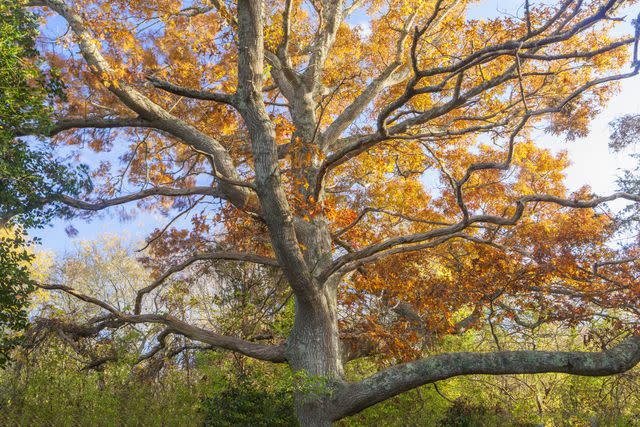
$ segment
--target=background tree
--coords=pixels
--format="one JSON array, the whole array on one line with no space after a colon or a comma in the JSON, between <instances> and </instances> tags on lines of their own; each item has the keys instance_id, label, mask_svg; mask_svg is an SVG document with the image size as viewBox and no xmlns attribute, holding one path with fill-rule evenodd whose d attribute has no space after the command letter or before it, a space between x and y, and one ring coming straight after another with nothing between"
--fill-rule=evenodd
<instances>
[{"instance_id":1,"label":"background tree","mask_svg":"<svg viewBox=\"0 0 640 427\"><path fill-rule=\"evenodd\" d=\"M33 285L28 272L28 264L34 259L28 248L29 241L24 232L24 228L41 226L62 209L61 205L46 203L46 199L55 193L76 194L82 181L61 163L53 158L51 150L45 146L40 147L15 138L26 130L37 135L45 133L50 125L49 116L51 112L50 103L54 98L62 95L62 85L55 72L43 70L44 63L35 47L38 25L37 16L25 9L26 3L20 0L9 0L0 4L0 349L0 365L5 362L10 348L15 344L17 337L15 333L26 327L26 316L27 296Z\"/></svg>"},{"instance_id":2,"label":"background tree","mask_svg":"<svg viewBox=\"0 0 640 427\"><path fill-rule=\"evenodd\" d=\"M13 353L15 362L0 372L0 404L3 408L0 423L10 425L147 425L170 424L225 426L230 425L296 425L292 401L292 377L283 366L261 366L251 360L188 341L183 337L165 333L154 339L161 330L153 325L135 325L103 318L99 309L68 295L37 291L31 296L30 326L21 345ZM290 328L292 311L276 304L267 274L252 268L240 272L237 264L214 273L204 268L197 270L201 280L191 284L193 296L185 291L185 283L177 282L144 306L146 312L160 313L169 309L195 325L214 330L237 330L240 324L245 338L262 340L274 338L259 335L260 329L268 326L282 334ZM132 294L150 278L133 245L116 236L106 235L94 242L82 241L76 249L50 262L41 262L33 274L42 277L42 281L73 282L76 290L95 295L121 309L130 303Z\"/></svg>"},{"instance_id":3,"label":"background tree","mask_svg":"<svg viewBox=\"0 0 640 427\"><path fill-rule=\"evenodd\" d=\"M78 197L61 193L49 199L83 211L96 211L133 202L171 217L169 225L148 239L154 280L137 290L130 304L115 306L100 296L74 289L72 283L42 284L43 289L61 291L100 308L103 329L122 323L160 325L159 341L172 334L262 360L289 364L300 381L295 397L298 421L304 425L326 425L413 388L459 375L558 372L595 376L624 372L640 361L640 340L637 336L637 263L633 248L617 250L609 244L616 223L593 209L615 198L638 202L640 195L624 192L598 198L585 188L571 195L561 182L568 159L536 146L537 127L570 138L586 135L590 118L616 91L616 81L637 75L638 67L624 72L635 37L617 36L623 8L635 3L623 0L542 2L525 7L524 16L469 21L466 17L468 2L456 0L369 2L317 1L151 2L85 0L68 4L61 0L35 0L30 5L41 6L65 19L70 29L47 54L49 63L60 68L69 96L54 106L58 121L48 131L54 143L92 152L96 192ZM279 270L295 301L295 318L285 341L271 333L271 342L200 326L168 305L162 312L148 312L147 304L174 281L193 282L190 268L202 260L250 263ZM443 336L487 324L496 338L496 329L550 322L573 325L594 317L608 317L626 336L596 353L506 348L495 338L496 351L427 354ZM395 363L426 354L425 358L392 366L359 381L346 380L345 362L379 352ZM172 220L189 212L190 229L171 229ZM370 35L351 24L357 15L366 16Z\"/></svg>"}]
</instances>

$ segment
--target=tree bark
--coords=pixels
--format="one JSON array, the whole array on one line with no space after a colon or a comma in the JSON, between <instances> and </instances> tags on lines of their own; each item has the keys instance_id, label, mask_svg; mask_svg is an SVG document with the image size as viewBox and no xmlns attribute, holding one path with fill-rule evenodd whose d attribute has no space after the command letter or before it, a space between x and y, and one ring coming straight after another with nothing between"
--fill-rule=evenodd
<instances>
[{"instance_id":1,"label":"tree bark","mask_svg":"<svg viewBox=\"0 0 640 427\"><path fill-rule=\"evenodd\" d=\"M490 375L534 374L539 373L563 373L584 376L606 376L624 372L634 367L640 360L640 336L630 336L611 349L600 352L525 351L505 351L489 353L474 353L466 352L442 354L395 366L379 372L359 382L347 385L336 392L332 397L332 401L327 407L335 412L331 415L334 421L359 412L375 404L412 389L427 384L458 376L479 374Z\"/></svg>"},{"instance_id":2,"label":"tree bark","mask_svg":"<svg viewBox=\"0 0 640 427\"><path fill-rule=\"evenodd\" d=\"M287 359L293 371L297 373L296 390L295 395L296 413L302 426L321 426L330 425L326 404L334 391L343 381L344 376L339 335L337 321L336 299L335 292L328 290L317 295L317 299L309 304L296 300L296 305L294 326L287 344Z\"/></svg>"}]
</instances>

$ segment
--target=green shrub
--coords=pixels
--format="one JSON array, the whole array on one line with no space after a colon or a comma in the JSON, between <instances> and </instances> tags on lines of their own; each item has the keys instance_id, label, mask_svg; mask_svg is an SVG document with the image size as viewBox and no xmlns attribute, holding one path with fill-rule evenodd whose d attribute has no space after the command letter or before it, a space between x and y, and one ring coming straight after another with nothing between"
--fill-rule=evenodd
<instances>
[{"instance_id":1,"label":"green shrub","mask_svg":"<svg viewBox=\"0 0 640 427\"><path fill-rule=\"evenodd\" d=\"M229 385L229 387L204 400L203 404L204 420L204 425L208 427L262 426L267 427L285 427L298 425L295 419L292 395L291 391L282 386L275 389L269 389L259 382L247 379L243 379L235 384Z\"/></svg>"},{"instance_id":2,"label":"green shrub","mask_svg":"<svg viewBox=\"0 0 640 427\"><path fill-rule=\"evenodd\" d=\"M534 426L534 424L524 424L515 420L508 410L498 405L489 405L481 403L474 403L464 399L457 399L451 405L439 425L442 427L492 427L505 426L519 427Z\"/></svg>"}]
</instances>

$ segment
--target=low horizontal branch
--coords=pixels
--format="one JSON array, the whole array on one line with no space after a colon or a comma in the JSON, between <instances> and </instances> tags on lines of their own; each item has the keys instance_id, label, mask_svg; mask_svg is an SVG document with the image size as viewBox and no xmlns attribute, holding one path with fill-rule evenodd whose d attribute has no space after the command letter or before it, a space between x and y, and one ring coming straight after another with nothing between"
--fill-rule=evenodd
<instances>
[{"instance_id":1,"label":"low horizontal branch","mask_svg":"<svg viewBox=\"0 0 640 427\"><path fill-rule=\"evenodd\" d=\"M106 310L116 318L124 322L133 324L154 323L164 325L175 333L217 348L233 351L256 359L280 363L286 361L284 344L274 345L260 344L229 336L221 335L197 326L191 325L170 315L148 314L130 314L122 312L106 302L79 292L69 286L54 284L41 284L37 286L44 290L62 291L83 301L93 304Z\"/></svg>"},{"instance_id":2,"label":"low horizontal branch","mask_svg":"<svg viewBox=\"0 0 640 427\"><path fill-rule=\"evenodd\" d=\"M357 383L350 384L337 391L331 400L331 417L335 420L354 414L379 402L420 386L458 376L483 374L494 375L553 373L563 373L584 376L604 376L626 372L640 362L640 337L630 336L615 347L601 352L517 351L506 351L487 353L477 353L465 352L442 354L388 368Z\"/></svg>"}]
</instances>

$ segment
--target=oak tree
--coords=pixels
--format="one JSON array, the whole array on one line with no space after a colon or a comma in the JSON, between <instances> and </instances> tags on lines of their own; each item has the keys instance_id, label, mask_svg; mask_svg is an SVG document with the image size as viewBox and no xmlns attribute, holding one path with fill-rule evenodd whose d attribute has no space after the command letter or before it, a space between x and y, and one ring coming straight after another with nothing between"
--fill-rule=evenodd
<instances>
[{"instance_id":1,"label":"oak tree","mask_svg":"<svg viewBox=\"0 0 640 427\"><path fill-rule=\"evenodd\" d=\"M167 216L168 224L148 238L149 263L154 280L137 290L130 304L118 307L65 283L40 284L45 289L67 293L103 311L89 326L108 329L115 325L151 323L162 326L159 346L169 334L257 359L287 364L304 379L295 396L297 417L302 425L323 426L418 386L461 375L557 372L580 375L608 375L626 371L639 362L637 250L633 247L617 248L610 242L617 228L603 206L614 198L639 203L639 194L624 192L598 197L585 187L571 194L562 182L570 159L540 146L542 133L573 139L587 135L589 122L616 92L620 80L637 75L639 68L631 52L637 36L623 22L633 0L571 0L524 3L520 15L470 20L467 12L474 2L463 0L291 0L277 1L255 0L33 0L30 4L47 20L42 33L57 42L43 46L49 63L59 69L67 87L67 100L55 104L55 122L48 131L52 144L92 158L94 190L79 197L63 193L49 199L85 214L116 207L124 217L148 209ZM296 301L294 322L284 341L276 333L259 340L185 320L170 311L150 311L148 302L177 283L192 284L220 262L253 264L278 271ZM548 322L578 324L594 317L609 318L627 337L597 353L503 349L497 340L495 352L428 354L437 340L484 324L508 329L525 328ZM344 377L344 363L373 354L389 366L355 383ZM190 227L179 229L174 219L190 217ZM62 20L68 28L56 34Z\"/></svg>"}]
</instances>

